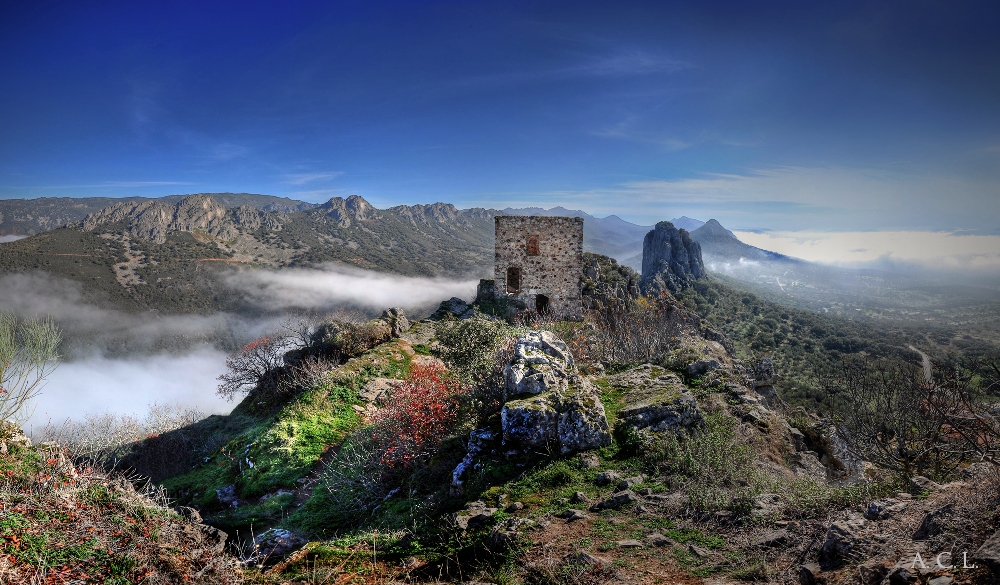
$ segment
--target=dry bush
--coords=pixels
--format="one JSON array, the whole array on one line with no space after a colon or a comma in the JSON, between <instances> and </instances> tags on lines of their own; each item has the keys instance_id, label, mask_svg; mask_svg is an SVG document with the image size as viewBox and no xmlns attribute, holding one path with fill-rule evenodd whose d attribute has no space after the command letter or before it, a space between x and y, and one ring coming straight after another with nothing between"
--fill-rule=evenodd
<instances>
[{"instance_id":1,"label":"dry bush","mask_svg":"<svg viewBox=\"0 0 1000 585\"><path fill-rule=\"evenodd\" d=\"M126 477L109 475L90 468L76 467L63 449L50 444L30 448L12 433L6 433L5 449L0 450L0 502L4 511L0 519L0 583L46 584L55 583L144 583L152 585L189 583L236 584L244 582L242 572L234 559L223 552L224 535L212 528L185 520L164 506L163 492L149 487L137 490Z\"/></svg>"},{"instance_id":2,"label":"dry bush","mask_svg":"<svg viewBox=\"0 0 1000 585\"><path fill-rule=\"evenodd\" d=\"M189 453L194 446L190 438L178 431L203 419L205 415L196 409L182 407L178 404L166 404L152 403L145 417L141 418L132 414L88 413L82 421L67 420L60 424L47 423L36 435L37 440L54 442L65 447L76 461L107 470L117 469L124 458L132 452L134 446L143 441L164 443L161 449L144 449L144 456L160 460L158 464L152 460L145 462L146 469L136 469L147 476L167 477L153 470L166 466L172 468L175 461L186 461L187 457L178 457L178 453ZM129 467L136 468L136 462L132 461ZM160 439L171 434L171 440Z\"/></svg>"},{"instance_id":3,"label":"dry bush","mask_svg":"<svg viewBox=\"0 0 1000 585\"><path fill-rule=\"evenodd\" d=\"M1000 472L1000 356L983 356L945 365L937 369L928 403L943 424L946 431L942 447L964 461L989 463L993 466L995 474Z\"/></svg>"},{"instance_id":4,"label":"dry bush","mask_svg":"<svg viewBox=\"0 0 1000 585\"><path fill-rule=\"evenodd\" d=\"M31 416L30 402L38 393L45 377L55 369L59 358L57 351L62 335L50 319L35 319L19 320L10 312L0 312L0 420L8 420L21 424Z\"/></svg>"},{"instance_id":5,"label":"dry bush","mask_svg":"<svg viewBox=\"0 0 1000 585\"><path fill-rule=\"evenodd\" d=\"M504 369L513 356L517 338L524 330L519 327L513 327L500 320L478 317L464 320L447 319L439 321L435 328L435 335L440 345L440 355L451 370L469 389L470 407L478 422L482 422L500 411L504 401Z\"/></svg>"}]
</instances>

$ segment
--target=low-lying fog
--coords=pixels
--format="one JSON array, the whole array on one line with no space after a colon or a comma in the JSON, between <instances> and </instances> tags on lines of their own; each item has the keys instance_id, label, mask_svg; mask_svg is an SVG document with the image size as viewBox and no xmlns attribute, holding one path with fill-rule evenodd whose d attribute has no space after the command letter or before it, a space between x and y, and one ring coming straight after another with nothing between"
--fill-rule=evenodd
<instances>
[{"instance_id":1,"label":"low-lying fog","mask_svg":"<svg viewBox=\"0 0 1000 585\"><path fill-rule=\"evenodd\" d=\"M226 279L227 284L243 292L261 311L256 315L213 314L191 315L134 314L100 307L86 300L79 284L40 273L0 275L0 311L11 311L23 317L51 316L65 333L64 360L46 382L26 429L95 412L143 415L150 403L175 403L209 413L227 413L234 405L215 396L216 378L225 371L226 352L261 334L284 331L283 327L306 314L321 315L345 308L373 314L391 306L403 307L410 315L425 316L441 301L456 296L469 300L475 295L477 279L404 277L333 265L313 269L263 270L234 274Z\"/></svg>"}]
</instances>

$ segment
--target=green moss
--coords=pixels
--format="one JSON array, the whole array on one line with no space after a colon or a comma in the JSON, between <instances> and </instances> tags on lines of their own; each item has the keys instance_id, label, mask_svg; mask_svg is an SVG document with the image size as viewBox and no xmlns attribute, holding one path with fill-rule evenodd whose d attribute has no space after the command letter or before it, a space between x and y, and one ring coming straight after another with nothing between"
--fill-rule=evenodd
<instances>
[{"instance_id":1,"label":"green moss","mask_svg":"<svg viewBox=\"0 0 1000 585\"><path fill-rule=\"evenodd\" d=\"M239 478L240 491L243 497L255 497L283 487L294 487L296 479L305 476L330 445L338 443L359 426L361 421L352 406L357 400L354 392L341 386L331 386L314 389L283 409L276 417L273 423L252 442L238 464L242 472Z\"/></svg>"}]
</instances>

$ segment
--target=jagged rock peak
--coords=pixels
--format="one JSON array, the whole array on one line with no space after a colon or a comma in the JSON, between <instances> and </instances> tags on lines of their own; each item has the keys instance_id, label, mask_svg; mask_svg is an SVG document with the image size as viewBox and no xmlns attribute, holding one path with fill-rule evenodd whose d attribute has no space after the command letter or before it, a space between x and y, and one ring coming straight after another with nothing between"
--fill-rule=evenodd
<instances>
[{"instance_id":1,"label":"jagged rock peak","mask_svg":"<svg viewBox=\"0 0 1000 585\"><path fill-rule=\"evenodd\" d=\"M643 292L656 293L666 288L673 293L689 286L692 280L702 278L705 274L700 245L691 238L689 233L683 229L678 230L671 222L661 221L645 236L643 244L642 279Z\"/></svg>"},{"instance_id":2,"label":"jagged rock peak","mask_svg":"<svg viewBox=\"0 0 1000 585\"><path fill-rule=\"evenodd\" d=\"M419 222L428 223L433 220L438 222L449 221L454 221L459 218L462 214L454 205L446 203L439 202L431 204L420 204L409 206L403 205L390 208L389 210L412 222L421 221Z\"/></svg>"}]
</instances>

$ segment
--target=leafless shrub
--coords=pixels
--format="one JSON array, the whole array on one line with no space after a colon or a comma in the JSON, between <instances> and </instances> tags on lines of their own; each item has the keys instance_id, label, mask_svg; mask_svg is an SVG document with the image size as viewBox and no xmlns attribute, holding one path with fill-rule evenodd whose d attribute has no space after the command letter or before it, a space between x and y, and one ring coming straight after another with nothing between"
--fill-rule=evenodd
<instances>
[{"instance_id":1,"label":"leafless shrub","mask_svg":"<svg viewBox=\"0 0 1000 585\"><path fill-rule=\"evenodd\" d=\"M1000 358L993 356L966 359L937 369L928 403L945 427L945 441L941 448L965 461L990 463L996 471L1000 471L1000 392Z\"/></svg>"},{"instance_id":2,"label":"leafless shrub","mask_svg":"<svg viewBox=\"0 0 1000 585\"><path fill-rule=\"evenodd\" d=\"M838 395L844 403L838 432L845 442L850 455L861 460L869 461L887 470L907 476L932 472L940 475L950 473L962 460L946 446L949 432L942 418L934 412L930 401L934 388L925 382L921 370L904 362L882 359L859 358L845 361L839 375L829 387L829 391Z\"/></svg>"},{"instance_id":3,"label":"leafless shrub","mask_svg":"<svg viewBox=\"0 0 1000 585\"><path fill-rule=\"evenodd\" d=\"M38 432L36 440L51 441L66 447L75 460L110 471L118 467L123 458L129 455L136 444L142 441L157 441L165 435L193 424L204 418L204 414L197 410L183 407L178 404L165 404L153 403L143 418L131 414L95 413L86 414L82 421L67 420L56 425L50 421ZM179 460L178 453L186 453L192 445L175 443L182 438L178 435L172 442L171 448L160 455L167 460Z\"/></svg>"},{"instance_id":4,"label":"leafless shrub","mask_svg":"<svg viewBox=\"0 0 1000 585\"><path fill-rule=\"evenodd\" d=\"M31 414L30 401L37 395L44 380L55 368L59 358L57 350L61 340L61 333L51 319L36 319L18 320L11 312L0 312L0 420L9 420L21 425Z\"/></svg>"}]
</instances>

